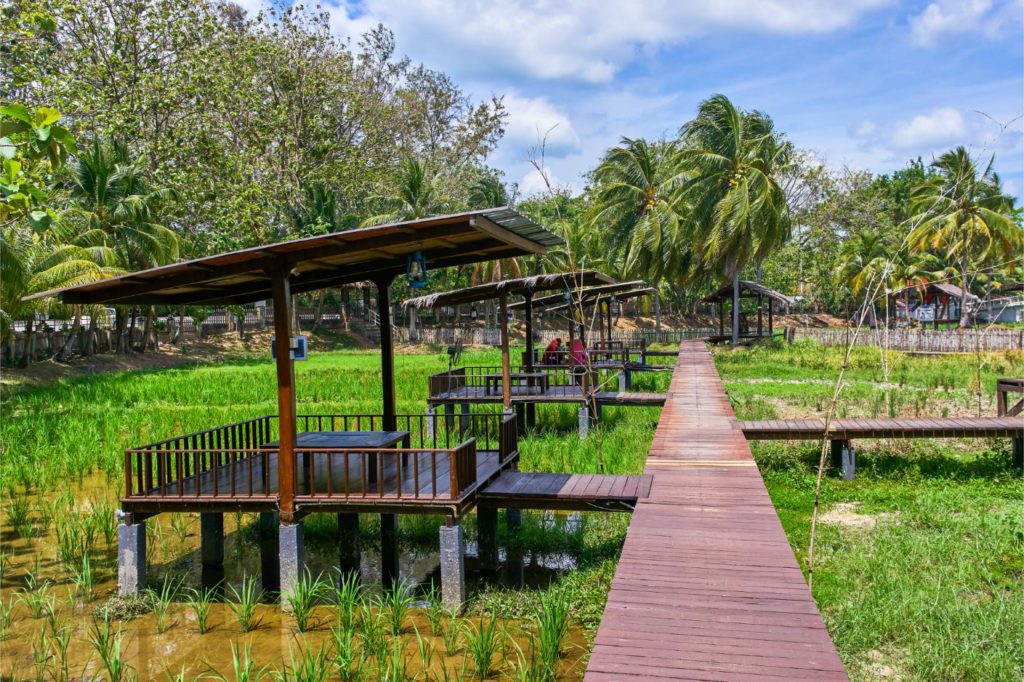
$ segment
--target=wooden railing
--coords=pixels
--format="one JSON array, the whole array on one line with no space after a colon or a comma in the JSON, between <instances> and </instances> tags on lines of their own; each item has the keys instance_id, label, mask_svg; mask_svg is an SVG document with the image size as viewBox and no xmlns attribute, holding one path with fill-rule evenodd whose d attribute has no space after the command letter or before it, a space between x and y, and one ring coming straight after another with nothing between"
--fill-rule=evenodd
<instances>
[{"instance_id":1,"label":"wooden railing","mask_svg":"<svg viewBox=\"0 0 1024 682\"><path fill-rule=\"evenodd\" d=\"M490 389L492 395L500 395L502 367L498 366L466 366L429 376L430 397L436 397L456 392L464 388L481 389L481 395ZM581 384L580 376L584 368L565 365L545 365L537 364L532 368L532 372L543 372L545 376L545 384L548 388L574 386ZM524 371L523 366L511 369L515 386L530 386L534 392L539 393L541 384L532 380L516 380L515 375Z\"/></svg>"},{"instance_id":2,"label":"wooden railing","mask_svg":"<svg viewBox=\"0 0 1024 682\"><path fill-rule=\"evenodd\" d=\"M393 426L385 430L383 415L299 415L295 421L298 432L401 430L408 433L399 447L349 449L314 447L295 448L295 464L299 490L298 500L348 497L390 497L418 499L457 499L476 484L478 450L496 458L496 465L503 465L518 455L514 416L491 413L471 413L449 418L432 415L396 414ZM277 416L266 416L173 438L125 451L125 498L163 501L224 499L277 500L277 449L264 446L278 438Z\"/></svg>"},{"instance_id":3,"label":"wooden railing","mask_svg":"<svg viewBox=\"0 0 1024 682\"><path fill-rule=\"evenodd\" d=\"M234 496L238 493L236 482L239 474L247 482L245 489L247 496L271 494L267 462L270 451L261 451L262 445L277 438L276 416L263 416L248 420L172 438L125 451L125 492L127 497L138 495L151 495L158 491L163 496L184 497L190 482L194 483L208 473L213 497L222 494ZM222 491L220 477L209 473L218 471L228 467L229 491ZM254 454L262 458L262 473L258 481L254 481ZM193 485L188 491L191 496L204 497L200 485Z\"/></svg>"}]
</instances>

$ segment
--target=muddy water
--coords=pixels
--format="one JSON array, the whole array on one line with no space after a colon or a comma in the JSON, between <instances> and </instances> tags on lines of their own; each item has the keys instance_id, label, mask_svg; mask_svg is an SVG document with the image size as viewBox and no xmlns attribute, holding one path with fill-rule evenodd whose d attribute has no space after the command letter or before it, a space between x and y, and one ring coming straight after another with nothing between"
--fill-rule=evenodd
<instances>
[{"instance_id":1,"label":"muddy water","mask_svg":"<svg viewBox=\"0 0 1024 682\"><path fill-rule=\"evenodd\" d=\"M61 562L55 522L43 531L38 520L39 510L53 501L42 496L27 495L35 536L25 539L11 526L8 499L0 532L3 556L0 606L10 610L10 621L0 645L0 678L7 680L107 678L99 656L89 640L96 620L95 611L116 593L116 540L109 545L98 532L89 553L96 585L91 599L76 594L73 571ZM199 635L194 613L182 599L172 605L162 633L153 612L114 624L121 629L123 658L138 679L190 679L215 671L232 680L232 650L250 647L255 666L279 669L304 650L330 649L330 627L336 623L334 610L324 605L316 610L313 627L300 634L293 619L272 602L258 605L259 626L244 634L226 604L213 604L209 631ZM199 559L198 515L161 515L147 521L150 586L159 585L165 577L183 579L185 585L199 587L212 576L203 576ZM433 635L424 610L412 609L403 629L402 644L408 679L444 679L444 668L452 679L473 679L475 669L462 636L449 652L441 632ZM467 559L470 592L499 580L535 587L576 566L572 556L564 554L522 556L501 551L503 566L497 577L482 579L470 543ZM239 587L244 576L260 577L259 535L255 532L255 514L225 514L224 582ZM405 536L400 543L400 580L421 592L440 580L435 532L428 528L416 534L435 539L421 544ZM530 657L533 628L529 622L502 620L503 644L493 661L496 678L510 678L521 654ZM589 645L583 629L573 624L563 645L558 679L580 679ZM307 562L312 572L331 571L337 564L337 551L328 534L315 532L307 534ZM73 514L85 516L93 512L88 500L113 499L116 495L98 475L75 487ZM378 551L363 544L362 575L365 586L378 584L381 573ZM363 679L377 679L384 674L372 658L363 663ZM61 654L52 633L69 631L66 655ZM476 617L443 622L442 630L476 624ZM430 651L430 675L426 677L420 648ZM556 524L572 528L572 516L557 516ZM44 605L36 618L32 602L41 600Z\"/></svg>"}]
</instances>

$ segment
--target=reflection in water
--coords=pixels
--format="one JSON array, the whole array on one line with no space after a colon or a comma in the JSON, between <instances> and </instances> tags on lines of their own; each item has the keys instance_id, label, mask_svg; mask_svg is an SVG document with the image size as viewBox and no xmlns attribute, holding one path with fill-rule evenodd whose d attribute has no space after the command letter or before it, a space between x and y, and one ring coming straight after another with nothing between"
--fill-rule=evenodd
<instances>
[{"instance_id":1,"label":"reflection in water","mask_svg":"<svg viewBox=\"0 0 1024 682\"><path fill-rule=\"evenodd\" d=\"M4 558L0 606L14 606L8 636L0 645L0 677L7 679L34 679L33 652L48 619L32 617L26 604L26 580L31 574L44 598L51 599L60 620L74 628L68 654L72 676L88 679L99 674L99 660L88 639L94 611L116 591L116 546L97 538L89 553L96 585L93 599L74 598L72 568L59 560L59 545L53 525L26 539L7 524L0 529ZM231 645L252 644L259 665L281 663L299 640L314 647L327 640L334 615L325 608L315 631L299 636L290 618L282 618L280 608L268 604L257 607L261 625L252 633L242 634L228 606L214 603L210 616L211 632L199 636L195 616L182 599L171 608L171 623L166 632L159 632L152 614L117 624L124 628L123 652L140 679L162 679L185 668L187 679L214 669L226 674L231 668ZM159 586L164 579L183 577L185 586L240 586L244 576L259 577L265 591L274 592L279 585L276 517L272 514L229 514L224 516L224 566L204 566L199 555L199 515L177 516L162 514L148 520L150 585ZM573 538L585 528L584 519L580 514L526 513L520 529L501 535L498 573L482 575L470 518L467 523L467 586L470 593L497 583L512 587L543 587L577 566ZM439 582L438 519L430 517L403 517L396 528L398 551L389 558L394 577L424 593ZM343 553L338 542L337 514L308 516L306 556L310 572L338 575ZM363 583L372 594L389 577L382 572L381 535L376 516L363 515L359 567ZM581 630L574 627L571 636L576 642L572 661L580 661L588 648ZM94 488L77 499L98 499L111 495L105 488ZM417 632L426 633L429 628L421 613L415 615ZM49 500L31 500L36 510ZM523 628L510 622L509 627L521 633Z\"/></svg>"}]
</instances>

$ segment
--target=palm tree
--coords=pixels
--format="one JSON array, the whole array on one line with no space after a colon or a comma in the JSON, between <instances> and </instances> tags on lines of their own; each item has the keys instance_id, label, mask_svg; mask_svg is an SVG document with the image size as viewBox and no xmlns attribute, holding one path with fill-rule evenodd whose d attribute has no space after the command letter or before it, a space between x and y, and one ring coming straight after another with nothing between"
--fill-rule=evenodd
<instances>
[{"instance_id":1,"label":"palm tree","mask_svg":"<svg viewBox=\"0 0 1024 682\"><path fill-rule=\"evenodd\" d=\"M588 217L590 225L597 231L606 231L605 252L610 247L625 250L625 269L658 282L666 277L681 278L689 271L691 250L687 246L687 230L682 216L680 188L686 176L677 162L678 156L675 145L664 142L652 144L643 139L622 138L619 145L608 150L594 173L593 205Z\"/></svg>"},{"instance_id":2,"label":"palm tree","mask_svg":"<svg viewBox=\"0 0 1024 682\"><path fill-rule=\"evenodd\" d=\"M180 243L177 233L159 223L158 215L161 204L176 197L174 190L149 187L141 171L141 159L132 160L126 146L122 143L96 139L88 150L80 153L70 172L70 191L75 210L89 227L77 237L77 244L112 248L121 269L133 271L169 264L178 260ZM147 313L143 347L149 344L155 312L151 306ZM125 315L119 314L117 318L118 343L120 347Z\"/></svg>"},{"instance_id":3,"label":"palm tree","mask_svg":"<svg viewBox=\"0 0 1024 682\"><path fill-rule=\"evenodd\" d=\"M775 133L771 119L761 112L742 112L725 95L715 95L700 104L697 117L683 126L681 160L692 175L685 187L685 193L695 220L696 264L703 276L722 273L732 279L733 287L733 311L732 340L734 345L739 341L739 276L743 268L750 263L758 264L790 235L790 222L784 193L777 179L790 163L793 148Z\"/></svg>"},{"instance_id":4,"label":"palm tree","mask_svg":"<svg viewBox=\"0 0 1024 682\"><path fill-rule=\"evenodd\" d=\"M863 293L866 297L871 295L870 285L878 281L877 291L884 291L889 283L894 280L895 273L892 264L892 243L881 231L866 229L852 234L843 242L837 263L836 282L837 286L846 287L855 298ZM869 306L872 327L876 326L876 319L874 302L865 299L865 305Z\"/></svg>"},{"instance_id":5,"label":"palm tree","mask_svg":"<svg viewBox=\"0 0 1024 682\"><path fill-rule=\"evenodd\" d=\"M120 274L121 270L114 265L116 259L112 251L105 247L85 247L66 242L72 235L58 224L43 233L15 228L4 230L0 235L0 339L6 342L11 338L11 322L19 319L27 321L26 335L27 345L25 357L30 362L33 354L33 325L36 312L47 312L54 300L47 297L24 302L24 297L43 292L87 283ZM72 332L58 356L63 356L79 330L81 319L81 306L76 306Z\"/></svg>"},{"instance_id":6,"label":"palm tree","mask_svg":"<svg viewBox=\"0 0 1024 682\"><path fill-rule=\"evenodd\" d=\"M922 251L943 250L955 265L965 297L969 288L969 273L972 267L997 254L1008 259L1019 255L1024 244L1024 233L1013 217L1013 199L1002 191L998 175L993 171L994 155L982 169L977 165L964 147L960 146L943 154L930 165L937 173L915 187L911 194L910 222L913 227L910 237L911 246ZM960 328L967 328L971 321L965 299L960 306Z\"/></svg>"},{"instance_id":7,"label":"palm tree","mask_svg":"<svg viewBox=\"0 0 1024 682\"><path fill-rule=\"evenodd\" d=\"M447 209L447 203L439 197L433 178L429 174L426 163L418 159L410 157L403 161L397 174L394 192L388 195L374 197L374 201L383 207L383 211L363 221L362 226L378 225L392 222L419 219L436 215Z\"/></svg>"},{"instance_id":8,"label":"palm tree","mask_svg":"<svg viewBox=\"0 0 1024 682\"><path fill-rule=\"evenodd\" d=\"M469 190L468 201L470 208L479 209L496 207L511 206L513 202L507 188L495 174L485 174L476 180Z\"/></svg>"}]
</instances>

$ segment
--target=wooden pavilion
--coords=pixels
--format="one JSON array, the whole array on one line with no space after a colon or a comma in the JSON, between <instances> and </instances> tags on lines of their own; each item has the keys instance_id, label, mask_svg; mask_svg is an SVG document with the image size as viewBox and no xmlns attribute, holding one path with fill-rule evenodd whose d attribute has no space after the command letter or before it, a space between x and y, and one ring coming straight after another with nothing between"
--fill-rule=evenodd
<instances>
[{"instance_id":1,"label":"wooden pavilion","mask_svg":"<svg viewBox=\"0 0 1024 682\"><path fill-rule=\"evenodd\" d=\"M496 395L500 392L502 405L506 413L511 411L512 404L511 399L515 382L529 394L536 384L540 387L548 385L547 376L534 370L535 360L532 301L537 292L556 290L575 291L596 285L614 283L607 275L591 270L582 271L547 274L505 280L444 292L437 292L406 300L402 306L418 311L423 309L467 304L496 299L499 303L500 344L502 360L500 369L496 372L491 368L477 368L484 379L487 392L492 384ZM509 344L509 296L522 297L521 305L524 311L525 323L525 345L524 362L520 371L513 373L511 367ZM522 420L530 426L535 422L534 404L530 403L526 407ZM461 368L465 377L466 368Z\"/></svg>"},{"instance_id":2,"label":"wooden pavilion","mask_svg":"<svg viewBox=\"0 0 1024 682\"><path fill-rule=\"evenodd\" d=\"M712 342L722 342L730 340L733 336L742 340L755 340L766 336L770 338L774 335L774 314L775 306L780 305L786 313L796 303L794 299L758 283L739 279L739 299L756 299L756 332L744 327L743 320L741 315L739 332L728 336L725 332L725 302L732 304L734 297L734 289L731 281L716 291L704 297L701 302L717 304L718 309L719 335L708 339Z\"/></svg>"},{"instance_id":3,"label":"wooden pavilion","mask_svg":"<svg viewBox=\"0 0 1024 682\"><path fill-rule=\"evenodd\" d=\"M932 324L934 329L938 329L940 324L950 327L959 325L961 310L966 305L969 312L977 311L981 304L981 298L969 292L964 292L962 288L949 282L928 282L909 286L889 293L890 302L894 307L896 320L913 321L923 325Z\"/></svg>"},{"instance_id":4,"label":"wooden pavilion","mask_svg":"<svg viewBox=\"0 0 1024 682\"><path fill-rule=\"evenodd\" d=\"M381 512L384 576L397 576L396 512L444 514L447 524L441 529L443 594L448 604L459 604L464 598L463 536L459 519L473 507L482 488L517 462L515 419L499 413L479 414L453 424L424 415L397 415L390 306L392 281L408 272L412 261L435 268L541 253L562 240L511 209L495 208L310 237L211 256L33 296L55 296L66 304L212 305L271 300L275 339L290 339L277 345L276 364L278 413L128 449L124 456L125 490L120 504L125 517L119 527L119 590L123 595L145 589L146 547L145 518L167 510L200 512L204 563L223 562L223 512L241 510L279 515L278 542L268 555L277 554L280 589L288 592L304 573L302 517L313 511L338 512L342 565L358 563L358 512ZM381 323L382 412L374 415L303 415L297 414L290 307L293 294L367 280L374 282Z\"/></svg>"}]
</instances>

